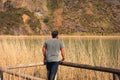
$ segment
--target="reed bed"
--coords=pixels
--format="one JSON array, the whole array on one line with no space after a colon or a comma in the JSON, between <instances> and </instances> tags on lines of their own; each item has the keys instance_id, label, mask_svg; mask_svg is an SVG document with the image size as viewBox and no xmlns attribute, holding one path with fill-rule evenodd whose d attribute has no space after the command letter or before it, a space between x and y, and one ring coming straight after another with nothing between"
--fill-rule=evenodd
<instances>
[{"instance_id":1,"label":"reed bed","mask_svg":"<svg viewBox=\"0 0 120 80\"><path fill-rule=\"evenodd\" d=\"M81 37L82 36L70 37L65 37L60 36L60 38L64 44L65 48L66 56L66 61L71 62L83 64L87 64L95 66L100 66L114 68L120 69L120 62L119 64L120 58L120 38L119 36L115 37L116 36L111 37L107 36L97 36L92 37L87 36ZM43 61L43 58L41 50L43 44L45 40L49 38L49 36L45 37L41 36L35 36L37 37L31 36L33 37L28 36L24 37L14 36L10 37L4 36L6 37L0 37L0 66L12 66L16 65L25 64L38 63ZM70 67L60 66L58 71L57 78L59 80L112 80L112 75L108 73L99 72L88 70L72 68ZM28 74L43 78L46 78L46 71L45 66L36 66L38 67L28 68L17 69L13 70L22 73ZM22 80L20 77L16 78L16 77L5 74L4 78L6 79L4 80Z\"/></svg>"}]
</instances>

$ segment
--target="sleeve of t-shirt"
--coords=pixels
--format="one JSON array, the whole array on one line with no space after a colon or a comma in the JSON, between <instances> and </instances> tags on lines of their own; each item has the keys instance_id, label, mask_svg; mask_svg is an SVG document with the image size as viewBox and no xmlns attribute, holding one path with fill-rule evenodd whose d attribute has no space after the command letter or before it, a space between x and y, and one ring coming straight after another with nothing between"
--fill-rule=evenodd
<instances>
[{"instance_id":1,"label":"sleeve of t-shirt","mask_svg":"<svg viewBox=\"0 0 120 80\"><path fill-rule=\"evenodd\" d=\"M43 47L47 48L47 44L48 43L44 42Z\"/></svg>"},{"instance_id":2,"label":"sleeve of t-shirt","mask_svg":"<svg viewBox=\"0 0 120 80\"><path fill-rule=\"evenodd\" d=\"M64 47L64 46L61 40L60 42L60 49Z\"/></svg>"}]
</instances>

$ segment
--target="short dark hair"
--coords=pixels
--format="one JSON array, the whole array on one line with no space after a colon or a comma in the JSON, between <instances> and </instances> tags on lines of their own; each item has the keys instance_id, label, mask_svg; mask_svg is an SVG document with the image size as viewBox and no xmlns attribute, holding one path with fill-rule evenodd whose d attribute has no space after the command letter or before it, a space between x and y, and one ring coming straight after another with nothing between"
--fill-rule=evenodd
<instances>
[{"instance_id":1,"label":"short dark hair","mask_svg":"<svg viewBox=\"0 0 120 80\"><path fill-rule=\"evenodd\" d=\"M52 34L52 38L56 38L58 35L58 31L56 30L57 31L52 31L51 36Z\"/></svg>"}]
</instances>

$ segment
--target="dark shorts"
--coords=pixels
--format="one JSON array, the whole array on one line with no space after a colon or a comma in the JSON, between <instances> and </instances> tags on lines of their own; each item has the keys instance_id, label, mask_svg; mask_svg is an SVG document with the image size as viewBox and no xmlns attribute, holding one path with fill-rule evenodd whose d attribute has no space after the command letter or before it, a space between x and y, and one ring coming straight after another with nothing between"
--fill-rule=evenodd
<instances>
[{"instance_id":1,"label":"dark shorts","mask_svg":"<svg viewBox=\"0 0 120 80\"><path fill-rule=\"evenodd\" d=\"M46 62L47 74L47 76L48 80L54 80L55 78L55 76L57 72L59 64L59 62Z\"/></svg>"}]
</instances>

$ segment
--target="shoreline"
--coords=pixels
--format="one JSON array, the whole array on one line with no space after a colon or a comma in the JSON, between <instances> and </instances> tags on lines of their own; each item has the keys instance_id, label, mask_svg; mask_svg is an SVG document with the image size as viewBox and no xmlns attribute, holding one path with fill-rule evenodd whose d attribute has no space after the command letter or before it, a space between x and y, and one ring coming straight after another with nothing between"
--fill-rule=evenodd
<instances>
[{"instance_id":1,"label":"shoreline","mask_svg":"<svg viewBox=\"0 0 120 80\"><path fill-rule=\"evenodd\" d=\"M73 35L59 35L59 38L105 38L103 39L108 38L116 38L120 39L120 36L112 36L114 35L110 36L92 36L94 35L89 36L85 36ZM47 35L39 35L41 36L36 35L32 36L34 35L31 36L25 35L16 36L12 35L0 35L0 39L5 38L51 38L51 36Z\"/></svg>"}]
</instances>

